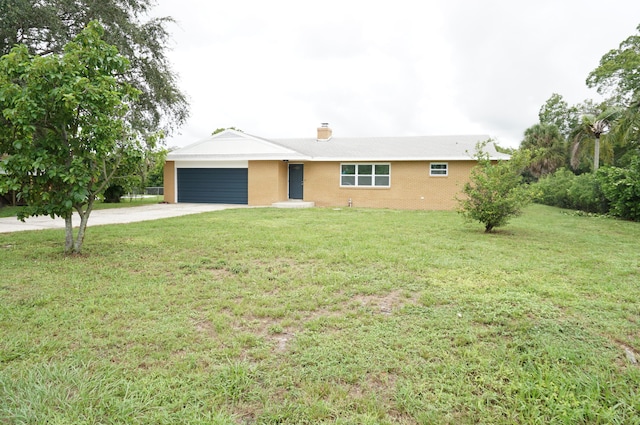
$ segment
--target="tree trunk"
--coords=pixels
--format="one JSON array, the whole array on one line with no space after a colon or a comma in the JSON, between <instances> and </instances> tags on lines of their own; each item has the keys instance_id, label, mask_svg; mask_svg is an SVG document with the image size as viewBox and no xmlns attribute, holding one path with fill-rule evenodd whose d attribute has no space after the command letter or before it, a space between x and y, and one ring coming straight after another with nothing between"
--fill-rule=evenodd
<instances>
[{"instance_id":1,"label":"tree trunk","mask_svg":"<svg viewBox=\"0 0 640 425\"><path fill-rule=\"evenodd\" d=\"M65 254L71 254L74 246L73 234L72 213L65 217L65 248L64 250Z\"/></svg>"},{"instance_id":2,"label":"tree trunk","mask_svg":"<svg viewBox=\"0 0 640 425\"><path fill-rule=\"evenodd\" d=\"M73 252L79 254L81 251L84 239L86 229L88 222L89 217L93 207L94 200L93 199L88 202L86 210L83 212L81 207L77 209L80 216L80 224L78 232L76 239L74 243Z\"/></svg>"},{"instance_id":3,"label":"tree trunk","mask_svg":"<svg viewBox=\"0 0 640 425\"><path fill-rule=\"evenodd\" d=\"M87 224L90 213L90 211L85 211L84 213L80 213L80 224L77 236L73 247L73 251L75 254L79 254L82 248L84 237Z\"/></svg>"},{"instance_id":4,"label":"tree trunk","mask_svg":"<svg viewBox=\"0 0 640 425\"><path fill-rule=\"evenodd\" d=\"M594 151L594 164L593 171L595 172L598 170L599 166L599 160L600 142L600 138L596 136L595 140Z\"/></svg>"}]
</instances>

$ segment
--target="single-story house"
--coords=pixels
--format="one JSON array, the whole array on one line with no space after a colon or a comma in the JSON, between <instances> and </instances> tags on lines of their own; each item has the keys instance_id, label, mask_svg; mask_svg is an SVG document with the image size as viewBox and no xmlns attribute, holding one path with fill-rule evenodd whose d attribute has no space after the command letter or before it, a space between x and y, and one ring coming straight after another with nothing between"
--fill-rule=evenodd
<instances>
[{"instance_id":1,"label":"single-story house","mask_svg":"<svg viewBox=\"0 0 640 425\"><path fill-rule=\"evenodd\" d=\"M268 139L229 129L168 154L164 172L164 198L166 202L244 204L252 206L268 206L281 203L299 203L327 207L360 207L438 210L453 209L457 204L455 198L469 178L470 171L477 163L474 157L477 143L490 138L483 135L451 136L380 137L333 137L332 131L327 124L321 124L316 137L292 139ZM493 160L509 159L509 155L498 153L490 143L485 148Z\"/></svg>"}]
</instances>

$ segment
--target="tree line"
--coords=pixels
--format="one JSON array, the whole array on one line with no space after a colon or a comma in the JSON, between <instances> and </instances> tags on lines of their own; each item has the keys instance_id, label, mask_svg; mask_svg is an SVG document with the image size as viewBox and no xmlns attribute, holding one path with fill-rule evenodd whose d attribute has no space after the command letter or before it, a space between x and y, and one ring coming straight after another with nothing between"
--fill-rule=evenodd
<instances>
[{"instance_id":1,"label":"tree line","mask_svg":"<svg viewBox=\"0 0 640 425\"><path fill-rule=\"evenodd\" d=\"M618 48L612 49L602 57L597 68L587 76L586 85L604 96L604 101L598 103L590 100L574 105L569 105L560 94L554 93L540 109L538 122L526 130L520 148L533 152L532 162L525 172L524 179L535 184L538 194L536 200L545 204L597 213L604 213L631 220L640 220L640 24L635 34L622 41Z\"/></svg>"},{"instance_id":2,"label":"tree line","mask_svg":"<svg viewBox=\"0 0 640 425\"><path fill-rule=\"evenodd\" d=\"M538 122L525 130L523 139L518 149L508 150L513 160L494 163L489 160L480 143L476 156L479 162L472 173L470 182L464 185L459 211L469 219L481 222L487 232L507 223L510 218L519 215L525 205L533 200L544 204L640 221L640 24L636 34L629 37L602 57L597 68L587 76L586 85L605 97L603 102L586 100L576 105L569 105L560 94L554 93L540 108Z\"/></svg>"}]
</instances>

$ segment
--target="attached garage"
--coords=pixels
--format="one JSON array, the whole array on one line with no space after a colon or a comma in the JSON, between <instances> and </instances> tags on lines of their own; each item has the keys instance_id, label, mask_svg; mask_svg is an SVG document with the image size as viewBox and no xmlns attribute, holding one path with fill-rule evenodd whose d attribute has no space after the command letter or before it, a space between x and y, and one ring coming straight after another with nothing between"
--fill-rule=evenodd
<instances>
[{"instance_id":1,"label":"attached garage","mask_svg":"<svg viewBox=\"0 0 640 425\"><path fill-rule=\"evenodd\" d=\"M248 204L248 172L247 168L177 168L177 201L187 203L211 203L234 204Z\"/></svg>"},{"instance_id":2,"label":"attached garage","mask_svg":"<svg viewBox=\"0 0 640 425\"><path fill-rule=\"evenodd\" d=\"M192 144L168 153L164 169L164 200L170 203L215 203L249 205L264 205L265 195L275 191L279 193L286 183L286 173L282 173L289 161L299 161L305 159L303 155L291 149L283 147L268 140L233 130L226 130ZM283 196L278 196L272 202L286 199L286 191ZM249 188L251 179L251 191Z\"/></svg>"}]
</instances>

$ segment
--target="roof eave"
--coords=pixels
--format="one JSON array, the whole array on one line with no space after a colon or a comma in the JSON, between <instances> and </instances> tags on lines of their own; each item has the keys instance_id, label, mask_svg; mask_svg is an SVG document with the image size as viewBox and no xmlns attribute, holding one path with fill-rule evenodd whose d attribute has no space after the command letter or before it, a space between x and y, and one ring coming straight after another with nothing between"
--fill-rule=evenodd
<instances>
[{"instance_id":1,"label":"roof eave","mask_svg":"<svg viewBox=\"0 0 640 425\"><path fill-rule=\"evenodd\" d=\"M169 154L166 160L173 161L226 161L249 160L270 160L293 161L328 162L390 162L394 161L401 162L410 162L427 161L431 162L438 161L475 161L477 159L469 156L453 157L356 157L349 157L345 156L333 157L315 157L300 155L262 155L242 154L222 155L174 154ZM493 156L488 159L493 160L509 160L509 157L497 157Z\"/></svg>"},{"instance_id":2,"label":"roof eave","mask_svg":"<svg viewBox=\"0 0 640 425\"><path fill-rule=\"evenodd\" d=\"M309 160L316 162L329 161L340 161L363 162L367 161L386 162L390 162L394 161L401 162L412 162L427 161L431 162L436 161L476 161L476 159L470 156L452 157L446 156L448 157L351 157L342 156L338 157L314 157ZM507 158L490 158L491 160L504 159L509 159Z\"/></svg>"}]
</instances>

